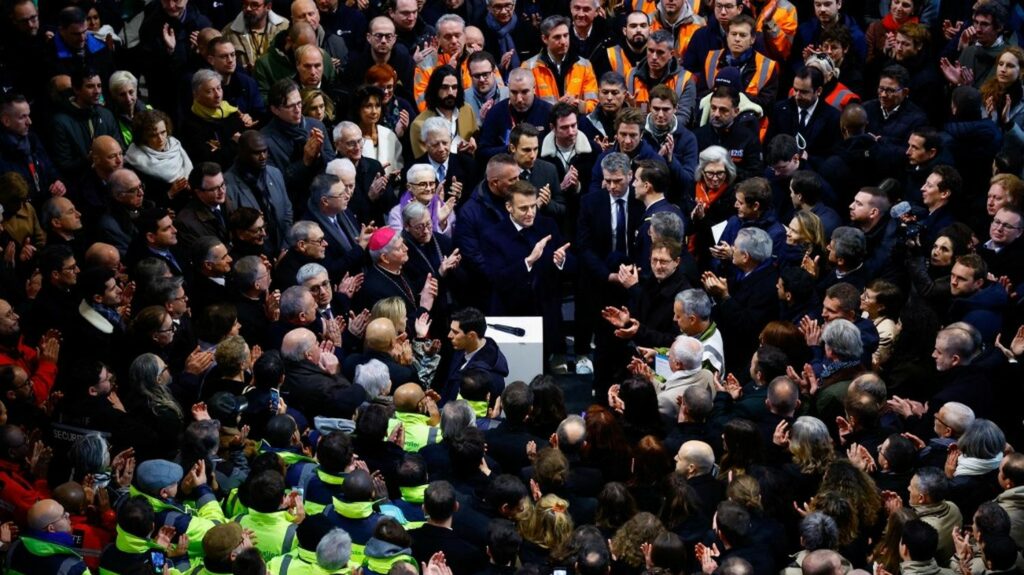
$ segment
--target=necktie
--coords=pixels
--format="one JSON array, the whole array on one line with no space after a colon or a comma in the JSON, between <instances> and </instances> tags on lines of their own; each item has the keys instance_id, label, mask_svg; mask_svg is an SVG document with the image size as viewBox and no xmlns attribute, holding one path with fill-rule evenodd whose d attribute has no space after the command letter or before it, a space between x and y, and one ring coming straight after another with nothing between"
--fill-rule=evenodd
<instances>
[{"instance_id":1,"label":"necktie","mask_svg":"<svg viewBox=\"0 0 1024 575\"><path fill-rule=\"evenodd\" d=\"M217 220L219 229L223 230L226 226L223 212L220 208L220 206L214 206L212 210Z\"/></svg>"},{"instance_id":2,"label":"necktie","mask_svg":"<svg viewBox=\"0 0 1024 575\"><path fill-rule=\"evenodd\" d=\"M437 176L438 182L444 182L446 177L446 168L445 164L439 164L437 171Z\"/></svg>"},{"instance_id":3,"label":"necktie","mask_svg":"<svg viewBox=\"0 0 1024 575\"><path fill-rule=\"evenodd\" d=\"M799 119L801 128L805 128L807 124L808 116L808 112L806 108L800 108L800 115Z\"/></svg>"},{"instance_id":4,"label":"necktie","mask_svg":"<svg viewBox=\"0 0 1024 575\"><path fill-rule=\"evenodd\" d=\"M531 174L531 170L529 169L523 169L521 172L520 176L520 180L525 181L529 181L530 176Z\"/></svg>"},{"instance_id":5,"label":"necktie","mask_svg":"<svg viewBox=\"0 0 1024 575\"><path fill-rule=\"evenodd\" d=\"M342 235L346 237L350 241L354 242L357 238L358 234L353 227L351 222L344 213L339 213L334 220L342 231Z\"/></svg>"},{"instance_id":6,"label":"necktie","mask_svg":"<svg viewBox=\"0 0 1024 575\"><path fill-rule=\"evenodd\" d=\"M626 223L625 203L624 199L619 198L615 200L616 208L616 219L615 242L614 250L622 252L628 256L628 249L626 239L627 234L626 231L627 221Z\"/></svg>"}]
</instances>

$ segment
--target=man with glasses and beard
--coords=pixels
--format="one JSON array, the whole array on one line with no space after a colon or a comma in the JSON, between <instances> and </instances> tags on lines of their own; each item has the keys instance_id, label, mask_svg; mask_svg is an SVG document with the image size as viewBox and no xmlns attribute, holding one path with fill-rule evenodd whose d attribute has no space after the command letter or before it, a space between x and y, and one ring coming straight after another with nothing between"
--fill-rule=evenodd
<instances>
[{"instance_id":1,"label":"man with glasses and beard","mask_svg":"<svg viewBox=\"0 0 1024 575\"><path fill-rule=\"evenodd\" d=\"M268 51L275 36L288 28L289 23L287 19L273 11L270 0L243 0L242 5L242 11L223 29L223 37L233 44L238 54L238 61L248 72L252 72L257 60Z\"/></svg>"}]
</instances>

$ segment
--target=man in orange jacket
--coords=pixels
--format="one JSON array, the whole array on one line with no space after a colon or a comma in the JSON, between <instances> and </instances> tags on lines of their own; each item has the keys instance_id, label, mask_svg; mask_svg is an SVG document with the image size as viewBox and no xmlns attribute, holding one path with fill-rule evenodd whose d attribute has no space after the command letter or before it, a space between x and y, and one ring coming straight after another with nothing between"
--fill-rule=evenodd
<instances>
[{"instance_id":1,"label":"man in orange jacket","mask_svg":"<svg viewBox=\"0 0 1024 575\"><path fill-rule=\"evenodd\" d=\"M570 53L570 20L563 16L550 16L542 21L540 31L545 48L537 55L523 63L522 67L531 70L536 82L536 96L552 104L558 102L565 102L577 107L582 113L588 113L597 107L597 82L592 66L588 60Z\"/></svg>"},{"instance_id":2,"label":"man in orange jacket","mask_svg":"<svg viewBox=\"0 0 1024 575\"><path fill-rule=\"evenodd\" d=\"M57 361L61 344L56 333L45 334L40 340L38 349L34 349L24 344L21 335L20 317L7 301L0 299L0 367L12 365L21 368L28 374L31 385L32 400L37 407L41 407L48 400L57 375ZM6 399L22 399L15 389L16 397ZM29 388L24 390L28 394Z\"/></svg>"},{"instance_id":3,"label":"man in orange jacket","mask_svg":"<svg viewBox=\"0 0 1024 575\"><path fill-rule=\"evenodd\" d=\"M19 426L5 425L0 430L0 447L4 448L0 456L0 520L12 519L21 526L26 525L28 511L36 502L50 497L46 478L52 451L39 441L32 442Z\"/></svg>"},{"instance_id":4,"label":"man in orange jacket","mask_svg":"<svg viewBox=\"0 0 1024 575\"><path fill-rule=\"evenodd\" d=\"M418 110L422 112L427 107L425 94L431 73L439 66L448 65L457 70L464 91L471 87L471 79L466 62L465 22L460 16L453 14L445 14L438 19L436 25L438 45L436 57L428 57L418 64L414 71L413 93Z\"/></svg>"}]
</instances>

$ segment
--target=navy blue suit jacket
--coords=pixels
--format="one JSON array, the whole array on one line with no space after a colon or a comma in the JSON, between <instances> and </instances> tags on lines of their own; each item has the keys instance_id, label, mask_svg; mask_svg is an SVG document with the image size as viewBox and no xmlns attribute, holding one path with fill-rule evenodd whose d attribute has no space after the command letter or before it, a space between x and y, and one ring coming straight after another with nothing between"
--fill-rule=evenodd
<instances>
[{"instance_id":1,"label":"navy blue suit jacket","mask_svg":"<svg viewBox=\"0 0 1024 575\"><path fill-rule=\"evenodd\" d=\"M799 108L792 97L776 103L772 114L767 137L765 141L769 143L776 134L787 134L795 136L799 132L806 142L806 150L809 156L824 157L830 154L836 143L842 140L840 129L840 112L835 108L820 98L805 127L801 127L799 123Z\"/></svg>"},{"instance_id":2,"label":"navy blue suit jacket","mask_svg":"<svg viewBox=\"0 0 1024 575\"><path fill-rule=\"evenodd\" d=\"M626 194L627 206L627 232L628 254L622 250L612 250L613 245L611 205L608 193L604 191L586 194L581 198L577 232L576 250L580 259L581 273L601 285L605 285L609 274L618 270L620 264L635 262L638 250L636 243L637 231L643 221L644 207L630 192Z\"/></svg>"}]
</instances>

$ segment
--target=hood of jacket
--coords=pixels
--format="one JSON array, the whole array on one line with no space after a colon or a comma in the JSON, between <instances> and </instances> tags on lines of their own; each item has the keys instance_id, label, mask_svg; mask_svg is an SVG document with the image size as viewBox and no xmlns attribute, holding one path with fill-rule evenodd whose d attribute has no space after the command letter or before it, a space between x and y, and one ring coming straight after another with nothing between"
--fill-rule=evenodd
<instances>
[{"instance_id":1,"label":"hood of jacket","mask_svg":"<svg viewBox=\"0 0 1024 575\"><path fill-rule=\"evenodd\" d=\"M652 82L659 83L662 79L671 77L672 75L683 72L677 57L673 57L670 61L666 69L661 78L657 79L651 79L649 62L646 59L635 67L635 76L640 78L646 84L650 87Z\"/></svg>"},{"instance_id":2,"label":"hood of jacket","mask_svg":"<svg viewBox=\"0 0 1024 575\"><path fill-rule=\"evenodd\" d=\"M411 555L411 550L407 547L402 547L398 545L378 539L374 537L367 542L363 553L368 557L385 558L394 557L398 555Z\"/></svg>"},{"instance_id":3,"label":"hood of jacket","mask_svg":"<svg viewBox=\"0 0 1024 575\"><path fill-rule=\"evenodd\" d=\"M675 37L679 28L686 25L695 23L702 26L706 24L703 17L694 13L691 2L681 2L682 6L679 14L675 22L669 22L664 7L663 3L659 2L655 17L658 22L663 28L671 31Z\"/></svg>"},{"instance_id":4,"label":"hood of jacket","mask_svg":"<svg viewBox=\"0 0 1024 575\"><path fill-rule=\"evenodd\" d=\"M500 351L496 342L491 337L485 337L485 345L477 352L472 357L466 368L476 368L499 374L503 377L508 375L509 370L506 358Z\"/></svg>"},{"instance_id":5,"label":"hood of jacket","mask_svg":"<svg viewBox=\"0 0 1024 575\"><path fill-rule=\"evenodd\" d=\"M926 561L905 561L900 563L900 570L903 575L937 575L942 572L935 559L930 559Z\"/></svg>"}]
</instances>

